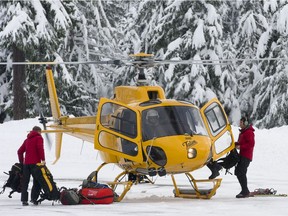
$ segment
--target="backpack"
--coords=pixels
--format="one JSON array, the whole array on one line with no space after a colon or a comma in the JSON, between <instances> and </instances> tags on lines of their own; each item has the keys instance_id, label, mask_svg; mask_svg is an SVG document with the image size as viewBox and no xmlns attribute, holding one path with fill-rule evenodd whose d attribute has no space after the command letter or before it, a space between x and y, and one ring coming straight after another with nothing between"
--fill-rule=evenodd
<instances>
[{"instance_id":1,"label":"backpack","mask_svg":"<svg viewBox=\"0 0 288 216\"><path fill-rule=\"evenodd\" d=\"M235 166L236 166L240 159L240 156L236 148L235 148L231 150L225 158L220 158L222 159L217 160L217 163L221 165L222 167L226 169L226 173L229 172L229 169Z\"/></svg>"},{"instance_id":2,"label":"backpack","mask_svg":"<svg viewBox=\"0 0 288 216\"><path fill-rule=\"evenodd\" d=\"M71 189L64 188L59 189L61 190L60 195L60 202L64 205L74 205L79 204L80 200L80 197L78 193L77 189L73 188Z\"/></svg>"},{"instance_id":3,"label":"backpack","mask_svg":"<svg viewBox=\"0 0 288 216\"><path fill-rule=\"evenodd\" d=\"M110 187L106 184L103 184L95 182L94 181L85 179L86 180L83 180L82 184L82 188L108 188Z\"/></svg>"},{"instance_id":4,"label":"backpack","mask_svg":"<svg viewBox=\"0 0 288 216\"><path fill-rule=\"evenodd\" d=\"M97 183L97 182L91 180L90 175L89 175L87 179L83 180L82 185L82 189L79 190L78 193L80 196L80 204L108 204L112 203L117 199L118 195L106 184Z\"/></svg>"},{"instance_id":5,"label":"backpack","mask_svg":"<svg viewBox=\"0 0 288 216\"><path fill-rule=\"evenodd\" d=\"M1 194L5 192L6 187L9 187L13 190L9 193L8 197L11 198L13 197L11 195L15 192L21 193L22 183L21 185L22 181L23 165L20 163L16 163L10 168L12 169L8 172L10 173L3 172L8 175L9 175L8 179L4 185L3 184L2 190L0 193Z\"/></svg>"},{"instance_id":6,"label":"backpack","mask_svg":"<svg viewBox=\"0 0 288 216\"><path fill-rule=\"evenodd\" d=\"M79 190L79 194L81 198L80 200L80 204L110 204L114 202L114 198L115 196L114 192L111 188L107 187L103 187L105 188L83 188Z\"/></svg>"},{"instance_id":7,"label":"backpack","mask_svg":"<svg viewBox=\"0 0 288 216\"><path fill-rule=\"evenodd\" d=\"M37 163L35 167L32 171L32 174L33 176L38 182L41 186L42 190L41 188L40 199L36 202L41 202L46 199L51 201L58 200L59 200L60 196L60 190L58 189L51 173L47 167L47 166L40 163L38 165Z\"/></svg>"}]
</instances>

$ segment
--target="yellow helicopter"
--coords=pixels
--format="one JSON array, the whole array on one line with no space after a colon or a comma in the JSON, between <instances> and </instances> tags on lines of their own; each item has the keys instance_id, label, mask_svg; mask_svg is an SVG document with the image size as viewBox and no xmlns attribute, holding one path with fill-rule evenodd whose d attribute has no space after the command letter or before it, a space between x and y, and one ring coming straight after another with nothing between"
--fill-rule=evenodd
<instances>
[{"instance_id":1,"label":"yellow helicopter","mask_svg":"<svg viewBox=\"0 0 288 216\"><path fill-rule=\"evenodd\" d=\"M157 175L162 176L170 175L175 189L174 193L175 197L210 199L219 187L222 179L196 179L192 176L191 172L204 167L210 160L214 161L226 154L234 147L234 140L231 127L221 103L215 98L210 101L200 109L191 103L166 98L164 90L159 86L150 86L145 83L143 68L154 66L153 55L142 53L131 55L134 59L132 64L140 69L138 86L119 86L114 89L114 98L100 98L97 116L70 117L61 115L56 88L51 67L45 68L52 114L54 122L48 126L52 130L45 130L44 133L56 133L55 145L56 151L56 159L54 163L60 158L63 133L76 137L94 144L94 148L99 151L103 163L90 176L93 181L98 181L99 171L107 164L116 164L124 171L115 177L114 181L107 183L114 189L121 183L125 187L116 200L121 201L132 186L145 179L153 183L149 178ZM186 174L191 185L191 190L185 190L178 187L174 176L178 174ZM207 183L212 183L212 188L205 190L199 188L197 183ZM129 179L122 180L127 175Z\"/></svg>"}]
</instances>

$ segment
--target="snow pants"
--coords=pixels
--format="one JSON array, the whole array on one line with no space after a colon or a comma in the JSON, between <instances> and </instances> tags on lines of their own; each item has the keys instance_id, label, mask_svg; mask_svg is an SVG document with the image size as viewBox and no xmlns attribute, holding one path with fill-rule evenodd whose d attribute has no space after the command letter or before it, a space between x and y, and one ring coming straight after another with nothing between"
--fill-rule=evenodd
<instances>
[{"instance_id":1,"label":"snow pants","mask_svg":"<svg viewBox=\"0 0 288 216\"><path fill-rule=\"evenodd\" d=\"M247 171L251 161L247 158L240 156L240 160L237 165L235 169L235 175L236 175L241 187L241 194L245 194L245 195L250 193L249 189L248 188L247 175Z\"/></svg>"},{"instance_id":2,"label":"snow pants","mask_svg":"<svg viewBox=\"0 0 288 216\"><path fill-rule=\"evenodd\" d=\"M33 179L33 184L31 192L31 200L37 201L38 198L40 194L41 189L41 185L38 182L33 176L32 171L35 167L37 165L31 164L27 165L24 165L23 168L23 178L22 185L21 200L22 202L26 201L27 203L28 199L28 188L31 175L32 175Z\"/></svg>"}]
</instances>

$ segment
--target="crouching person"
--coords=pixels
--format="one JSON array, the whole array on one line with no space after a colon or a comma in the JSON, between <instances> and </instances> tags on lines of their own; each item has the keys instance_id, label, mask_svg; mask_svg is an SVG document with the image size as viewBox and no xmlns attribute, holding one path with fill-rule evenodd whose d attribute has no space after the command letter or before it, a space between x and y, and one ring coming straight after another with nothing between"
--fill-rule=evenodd
<instances>
[{"instance_id":1,"label":"crouching person","mask_svg":"<svg viewBox=\"0 0 288 216\"><path fill-rule=\"evenodd\" d=\"M37 126L34 126L32 130L27 136L27 137L21 146L17 151L19 160L20 163L23 164L23 177L22 186L21 199L23 207L28 205L28 188L31 174L33 178L33 184L31 192L31 202L36 205L38 204L37 201L39 197L41 189L41 186L32 174L32 171L35 167L37 163L45 163L45 154L44 150L43 139L41 135L41 128Z\"/></svg>"}]
</instances>

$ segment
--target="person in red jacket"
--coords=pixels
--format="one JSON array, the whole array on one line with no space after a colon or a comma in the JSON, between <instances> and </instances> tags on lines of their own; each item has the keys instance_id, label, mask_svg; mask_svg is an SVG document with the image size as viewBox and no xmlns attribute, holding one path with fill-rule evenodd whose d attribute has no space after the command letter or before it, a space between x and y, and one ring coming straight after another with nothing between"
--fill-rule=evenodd
<instances>
[{"instance_id":1,"label":"person in red jacket","mask_svg":"<svg viewBox=\"0 0 288 216\"><path fill-rule=\"evenodd\" d=\"M18 150L17 152L18 154L19 162L24 165L23 166L23 177L22 186L21 199L23 207L28 205L28 188L31 174L33 178L33 184L31 192L31 202L36 205L37 205L37 200L40 194L41 188L40 184L36 180L33 175L33 170L35 167L37 163L44 163L45 165L45 154L44 150L43 139L41 135L41 128L37 126L34 126L31 132L27 135L27 139L26 139Z\"/></svg>"},{"instance_id":2,"label":"person in red jacket","mask_svg":"<svg viewBox=\"0 0 288 216\"><path fill-rule=\"evenodd\" d=\"M247 171L251 161L252 161L253 157L253 153L255 142L254 129L251 124L250 125L247 117L242 117L240 120L240 132L238 140L235 144L237 149L240 149L240 160L237 165L235 169L235 175L236 175L239 182L242 190L241 191L237 196L236 194L236 198L245 198L250 196L250 192L248 188L247 177Z\"/></svg>"}]
</instances>

